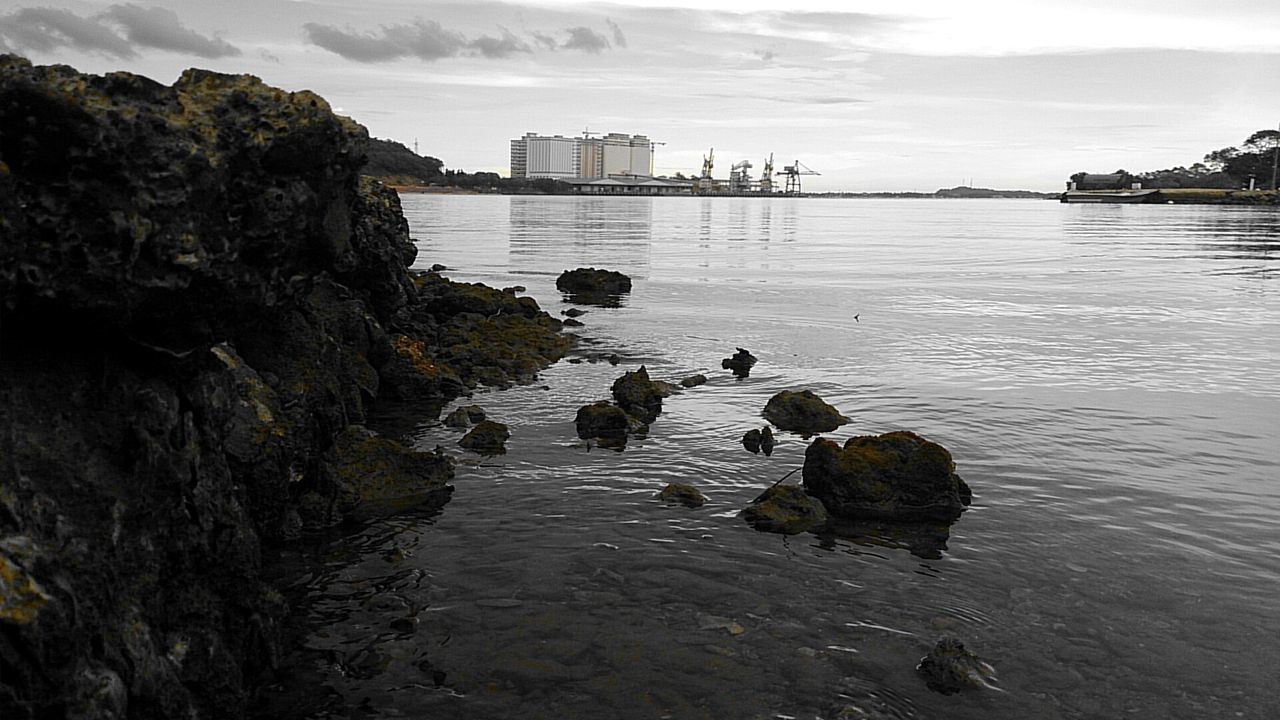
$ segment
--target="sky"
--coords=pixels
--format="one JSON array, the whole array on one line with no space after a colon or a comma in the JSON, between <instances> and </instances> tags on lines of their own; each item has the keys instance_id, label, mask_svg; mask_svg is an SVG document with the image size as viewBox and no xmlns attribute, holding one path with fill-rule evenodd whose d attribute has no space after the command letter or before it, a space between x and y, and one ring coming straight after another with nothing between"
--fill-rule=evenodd
<instances>
[{"instance_id":1,"label":"sky","mask_svg":"<svg viewBox=\"0 0 1280 720\"><path fill-rule=\"evenodd\" d=\"M696 174L713 147L717 177L727 177L730 164L748 159L757 175L771 152L778 167L797 161L821 174L803 178L810 191L924 191L959 186L1059 191L1072 172L1146 171L1196 163L1212 150L1239 144L1256 130L1280 127L1280 3L1185 0L966 0L806 2L632 0L606 3L559 0L465 1L359 0L77 0L0 0L0 52L18 52L38 64L64 63L90 74L126 70L170 84L188 67L255 75L284 90L313 90L378 137L399 141L456 169L509 173L509 141L528 132L574 136L589 131L647 135L655 141L655 172Z\"/></svg>"}]
</instances>

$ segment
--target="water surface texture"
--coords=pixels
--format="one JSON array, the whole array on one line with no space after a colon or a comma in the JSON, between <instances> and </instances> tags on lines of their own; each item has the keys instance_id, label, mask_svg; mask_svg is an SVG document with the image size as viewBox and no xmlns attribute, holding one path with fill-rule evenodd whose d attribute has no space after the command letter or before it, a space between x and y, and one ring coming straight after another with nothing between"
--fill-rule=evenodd
<instances>
[{"instance_id":1,"label":"water surface texture","mask_svg":"<svg viewBox=\"0 0 1280 720\"><path fill-rule=\"evenodd\" d=\"M1258 718L1275 716L1280 648L1280 216L1275 210L1186 206L1086 206L1037 201L931 201L710 198L599 198L412 195L403 198L423 267L443 262L451 279L522 287L553 315L568 307L553 285L561 270L591 265L629 273L635 286L620 308L587 308L577 362L560 362L533 385L466 398L512 428L507 455L484 459L456 447L460 432L410 412L390 423L423 449L442 445L461 460L453 499L438 513L410 513L297 545L279 567L307 609L296 619L306 645L272 700L276 715L302 717L543 718L831 718L846 705L877 718ZM765 487L802 464L806 440L784 432L772 457L749 454L739 443L771 395L783 389L812 389L852 419L832 439L907 428L948 447L975 496L974 506L949 528L851 527L839 538L757 534L736 513ZM573 432L576 407L608 396L612 379L644 363L654 378L674 380L702 371L711 382L670 398L648 433L619 452L587 447ZM953 634L995 667L1000 689L942 696L927 689L913 668L941 635ZM671 481L696 484L711 500L699 510L661 504L653 495ZM738 347L748 348L760 362L742 382L719 366ZM588 360L617 353L618 365Z\"/></svg>"}]
</instances>

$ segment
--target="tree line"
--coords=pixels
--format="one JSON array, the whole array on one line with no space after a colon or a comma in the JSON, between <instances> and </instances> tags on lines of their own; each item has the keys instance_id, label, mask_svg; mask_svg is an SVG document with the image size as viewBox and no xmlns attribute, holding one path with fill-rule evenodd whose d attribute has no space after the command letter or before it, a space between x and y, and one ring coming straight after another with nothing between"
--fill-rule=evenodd
<instances>
[{"instance_id":1,"label":"tree line","mask_svg":"<svg viewBox=\"0 0 1280 720\"><path fill-rule=\"evenodd\" d=\"M1251 178L1259 189L1275 189L1276 179L1274 174L1280 157L1280 130L1259 130L1251 135L1238 146L1227 147L1207 153L1202 160L1187 167L1177 167L1134 174L1122 169L1112 173L1121 176L1120 184L1126 187L1135 182L1140 182L1143 188L1158 189L1189 188L1237 189L1249 187ZM1088 173L1080 172L1071 176L1072 180L1078 182Z\"/></svg>"},{"instance_id":2,"label":"tree line","mask_svg":"<svg viewBox=\"0 0 1280 720\"><path fill-rule=\"evenodd\" d=\"M432 156L420 156L401 143L371 137L365 149L367 161L362 173L394 185L441 186L484 192L552 194L567 192L571 187L562 181L546 178L504 178L493 172L467 172L463 170L445 169L443 161Z\"/></svg>"}]
</instances>

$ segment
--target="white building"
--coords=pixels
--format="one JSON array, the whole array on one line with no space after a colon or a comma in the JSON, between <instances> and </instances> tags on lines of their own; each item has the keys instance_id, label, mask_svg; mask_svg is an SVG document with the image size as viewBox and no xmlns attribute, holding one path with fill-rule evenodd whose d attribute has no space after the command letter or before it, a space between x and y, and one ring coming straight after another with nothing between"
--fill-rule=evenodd
<instances>
[{"instance_id":1,"label":"white building","mask_svg":"<svg viewBox=\"0 0 1280 720\"><path fill-rule=\"evenodd\" d=\"M524 137L511 141L511 176L515 177L567 179L572 178L601 178L613 175L651 175L653 166L653 144L646 136L611 133L599 138L567 138L560 136L543 136L527 132Z\"/></svg>"}]
</instances>

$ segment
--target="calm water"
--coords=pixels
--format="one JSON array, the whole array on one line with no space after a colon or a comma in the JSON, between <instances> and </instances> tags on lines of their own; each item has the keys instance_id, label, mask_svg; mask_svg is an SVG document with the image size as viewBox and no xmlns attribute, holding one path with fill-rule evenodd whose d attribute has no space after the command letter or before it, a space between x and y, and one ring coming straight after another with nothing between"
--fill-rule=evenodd
<instances>
[{"instance_id":1,"label":"calm water","mask_svg":"<svg viewBox=\"0 0 1280 720\"><path fill-rule=\"evenodd\" d=\"M1040 201L562 198L413 195L403 198L423 264L445 263L452 279L522 286L552 314L566 308L553 283L562 269L597 265L631 274L635 289L620 309L589 308L580 354L618 353L622 363L561 362L534 385L470 398L513 431L506 456L484 460L457 449L458 432L425 417L400 418L397 425L420 447L446 446L461 459L453 498L438 515L410 513L292 549L281 567L310 608L299 619L306 645L270 712L293 717L551 718L816 718L845 703L879 718L1264 718L1280 711L1280 386L1280 212L1238 208L1064 205ZM802 464L805 440L783 433L772 457L751 455L738 442L773 393L787 388L811 388L853 419L832 438L909 428L948 447L976 502L953 526L922 533L863 526L834 541L756 533L735 516L761 489ZM673 380L704 371L712 382L669 399L649 433L619 453L586 447L573 433L576 407L608 396L611 380L643 363L655 378ZM922 655L948 632L995 666L1002 691L943 696L929 691L913 670ZM652 496L670 481L693 483L712 500L697 511L658 503ZM761 359L749 379L739 382L718 366L739 345Z\"/></svg>"}]
</instances>

